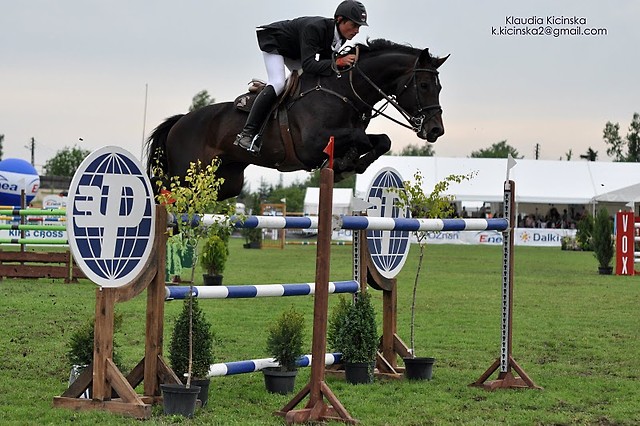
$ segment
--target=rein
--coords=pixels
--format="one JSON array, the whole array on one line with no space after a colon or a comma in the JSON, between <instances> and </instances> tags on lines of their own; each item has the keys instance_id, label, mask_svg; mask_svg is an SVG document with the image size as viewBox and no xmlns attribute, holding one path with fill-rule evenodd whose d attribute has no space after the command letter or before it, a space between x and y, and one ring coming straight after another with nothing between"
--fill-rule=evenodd
<instances>
[{"instance_id":1,"label":"rein","mask_svg":"<svg viewBox=\"0 0 640 426\"><path fill-rule=\"evenodd\" d=\"M412 130L416 133L420 131L424 122L430 119L442 111L440 104L435 104L422 107L421 104L416 81L416 76L418 72L429 72L438 75L438 71L434 69L421 68L417 68L418 59L416 59L411 77L408 80L397 95L388 95L365 74L356 62L351 68L355 68L367 83L377 91L386 101L385 105L381 108L376 108L372 105L368 104L357 92L353 84L353 70L349 68L349 80L352 91L359 101L376 113L376 115L380 115L404 127ZM395 99L407 90L412 82L415 88L415 93L418 110L416 115L412 115L401 106ZM403 117L409 124L406 124L384 113L383 110L390 103ZM427 117L424 112L430 110L434 111Z\"/></svg>"}]
</instances>

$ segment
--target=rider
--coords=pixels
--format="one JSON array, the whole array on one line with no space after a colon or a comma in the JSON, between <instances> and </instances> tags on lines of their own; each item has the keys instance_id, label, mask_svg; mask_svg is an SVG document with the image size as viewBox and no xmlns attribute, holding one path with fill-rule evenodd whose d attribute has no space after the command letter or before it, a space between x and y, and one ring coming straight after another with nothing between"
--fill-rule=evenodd
<instances>
[{"instance_id":1,"label":"rider","mask_svg":"<svg viewBox=\"0 0 640 426\"><path fill-rule=\"evenodd\" d=\"M258 43L263 55L268 77L267 85L256 98L243 129L233 143L257 155L260 147L255 143L260 129L278 96L283 92L285 85L285 64L290 69L301 69L306 73L328 76L332 73L331 63L333 52L338 52L345 41L350 40L358 34L360 26L367 25L367 13L363 4L355 0L344 0L338 5L333 18L313 17L301 17L291 20L280 21L258 27L257 32ZM341 67L352 65L356 59L354 53L336 59L336 66Z\"/></svg>"}]
</instances>

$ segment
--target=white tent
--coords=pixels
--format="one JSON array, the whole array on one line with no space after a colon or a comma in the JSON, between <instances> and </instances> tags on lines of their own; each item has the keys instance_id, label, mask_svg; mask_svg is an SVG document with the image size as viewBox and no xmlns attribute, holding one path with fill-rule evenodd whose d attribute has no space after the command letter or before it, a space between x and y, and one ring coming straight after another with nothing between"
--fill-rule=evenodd
<instances>
[{"instance_id":1,"label":"white tent","mask_svg":"<svg viewBox=\"0 0 640 426\"><path fill-rule=\"evenodd\" d=\"M572 204L583 205L593 203L601 195L640 182L640 163L569 161L557 161L518 159L515 167L511 170L510 179L515 181L517 203ZM397 170L405 181L412 181L416 171L420 171L423 177L423 189L430 192L435 184L451 174L476 174L473 178L460 184L452 184L448 192L453 195L457 201L472 201L501 202L503 197L503 186L506 176L507 159L423 157L382 156L363 173L356 178L356 197L364 198L374 176L384 167L391 167Z\"/></svg>"},{"instance_id":2,"label":"white tent","mask_svg":"<svg viewBox=\"0 0 640 426\"><path fill-rule=\"evenodd\" d=\"M598 195L592 199L596 202L606 202L627 203L631 202L636 203L640 202L640 182L632 185Z\"/></svg>"},{"instance_id":3,"label":"white tent","mask_svg":"<svg viewBox=\"0 0 640 426\"><path fill-rule=\"evenodd\" d=\"M342 214L347 215L351 214L351 205L353 197L352 189L348 188L333 188L333 199L332 214L336 215L340 215ZM304 199L304 215L318 215L319 193L319 187L308 187Z\"/></svg>"}]
</instances>

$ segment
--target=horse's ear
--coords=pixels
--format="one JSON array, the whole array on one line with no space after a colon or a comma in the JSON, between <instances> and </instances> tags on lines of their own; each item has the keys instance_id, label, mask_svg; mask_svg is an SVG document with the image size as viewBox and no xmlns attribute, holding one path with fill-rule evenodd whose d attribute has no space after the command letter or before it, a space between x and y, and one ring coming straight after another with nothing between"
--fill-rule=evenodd
<instances>
[{"instance_id":1,"label":"horse's ear","mask_svg":"<svg viewBox=\"0 0 640 426\"><path fill-rule=\"evenodd\" d=\"M433 60L432 62L435 68L437 69L449 58L450 54L446 56L441 58L433 58Z\"/></svg>"},{"instance_id":2,"label":"horse's ear","mask_svg":"<svg viewBox=\"0 0 640 426\"><path fill-rule=\"evenodd\" d=\"M432 57L430 53L428 48L425 48L420 54L418 62L421 66L432 66L437 69L441 65L445 62L450 55L445 56L447 57L440 58Z\"/></svg>"},{"instance_id":3,"label":"horse's ear","mask_svg":"<svg viewBox=\"0 0 640 426\"><path fill-rule=\"evenodd\" d=\"M418 60L418 64L422 65L420 66L425 66L430 63L431 57L430 53L428 48L424 48L426 49L423 49L419 56Z\"/></svg>"}]
</instances>

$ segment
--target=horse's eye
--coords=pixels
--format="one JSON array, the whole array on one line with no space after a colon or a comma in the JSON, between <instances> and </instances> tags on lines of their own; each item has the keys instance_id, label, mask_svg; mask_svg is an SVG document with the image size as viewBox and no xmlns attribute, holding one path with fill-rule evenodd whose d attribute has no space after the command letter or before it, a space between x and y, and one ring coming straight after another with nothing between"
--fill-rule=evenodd
<instances>
[{"instance_id":1,"label":"horse's eye","mask_svg":"<svg viewBox=\"0 0 640 426\"><path fill-rule=\"evenodd\" d=\"M425 82L421 82L423 83L420 83L420 88L423 89L427 89L429 88L429 84Z\"/></svg>"}]
</instances>

